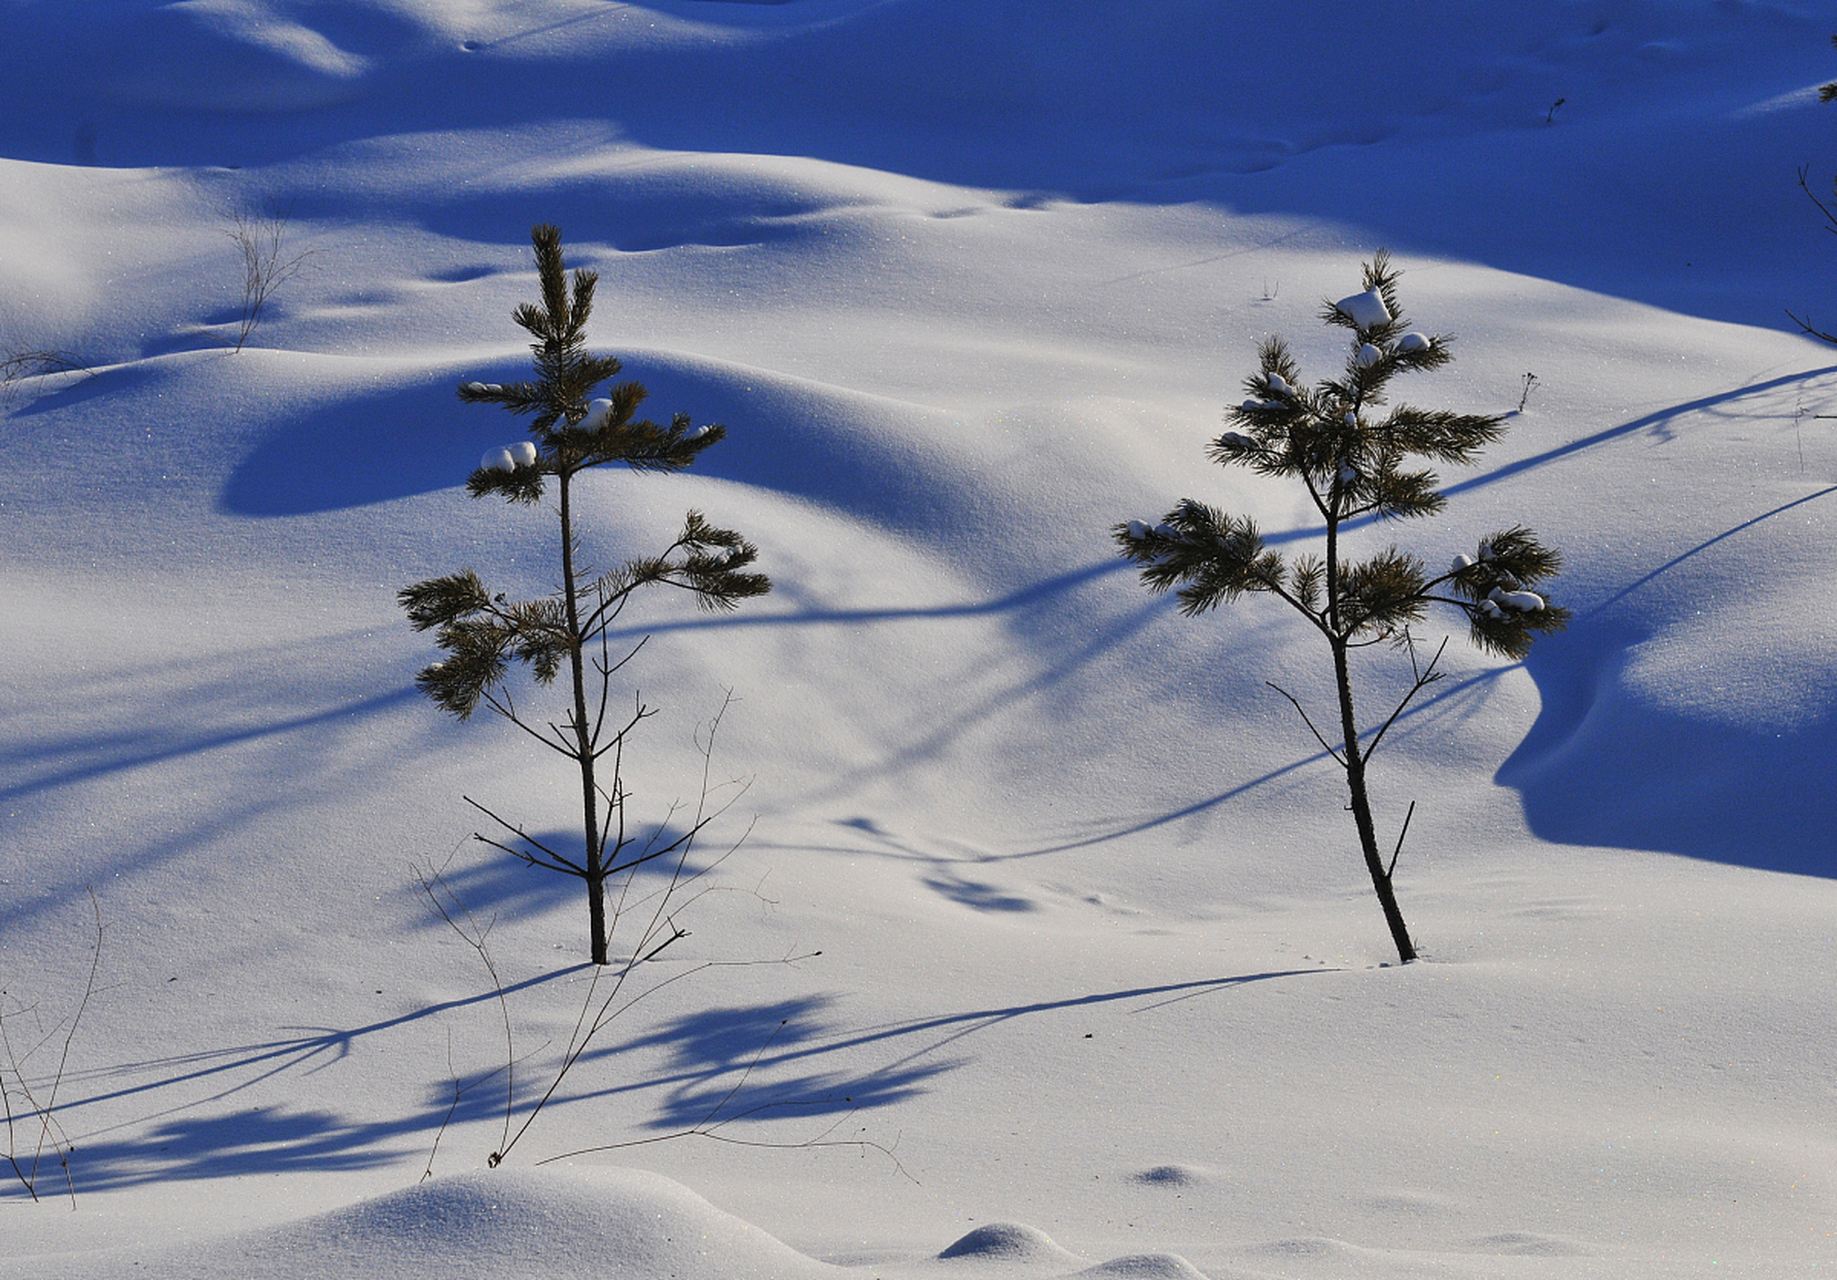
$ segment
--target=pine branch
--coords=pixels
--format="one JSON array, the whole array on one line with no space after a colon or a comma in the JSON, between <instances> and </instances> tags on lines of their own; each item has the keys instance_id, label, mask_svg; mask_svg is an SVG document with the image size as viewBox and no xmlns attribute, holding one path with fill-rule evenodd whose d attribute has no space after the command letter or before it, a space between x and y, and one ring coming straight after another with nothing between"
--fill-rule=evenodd
<instances>
[{"instance_id":1,"label":"pine branch","mask_svg":"<svg viewBox=\"0 0 1837 1280\"><path fill-rule=\"evenodd\" d=\"M1276 691L1291 703L1307 727L1322 747L1335 761L1344 767L1346 762L1344 756L1322 735L1298 700L1286 690L1273 682L1265 681L1266 685Z\"/></svg>"},{"instance_id":2,"label":"pine branch","mask_svg":"<svg viewBox=\"0 0 1837 1280\"><path fill-rule=\"evenodd\" d=\"M1414 678L1412 685L1371 740L1364 753L1367 760L1375 753L1383 738L1413 700L1423 689L1443 678L1444 674L1436 670L1448 641L1445 636L1425 670L1416 670L1413 641L1409 644ZM1399 836L1399 849L1402 844Z\"/></svg>"}]
</instances>

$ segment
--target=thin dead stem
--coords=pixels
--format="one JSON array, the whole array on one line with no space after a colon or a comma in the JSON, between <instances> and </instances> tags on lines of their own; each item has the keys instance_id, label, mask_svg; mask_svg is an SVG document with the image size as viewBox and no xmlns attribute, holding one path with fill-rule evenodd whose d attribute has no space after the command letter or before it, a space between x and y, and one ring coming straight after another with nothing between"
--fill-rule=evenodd
<instances>
[{"instance_id":1,"label":"thin dead stem","mask_svg":"<svg viewBox=\"0 0 1837 1280\"><path fill-rule=\"evenodd\" d=\"M27 1112L22 1118L14 1112L4 1072L0 1072L0 1105L3 1109L8 1140L7 1163L34 1203L39 1200L37 1185L40 1166L49 1147L62 1169L73 1211L77 1204L70 1158L76 1150L56 1117L57 1098L68 1066L72 1044L88 1005L95 992L104 937L104 925L94 888L88 890L94 921L95 939L94 952L83 995L67 1024L61 1022L45 1033L22 1054L16 1051L6 1024L7 1013L0 1007L0 1049L6 1054L6 1069L13 1076L13 1088L26 1103ZM25 1073L25 1063L61 1030L65 1030L57 1064L48 1092L41 1103ZM27 1129L36 1124L37 1134L26 1139L34 1145L28 1162L22 1166L18 1130L21 1120ZM29 1011L22 1008L10 1016Z\"/></svg>"},{"instance_id":2,"label":"thin dead stem","mask_svg":"<svg viewBox=\"0 0 1837 1280\"><path fill-rule=\"evenodd\" d=\"M315 251L305 250L289 255L285 243L289 220L288 212L271 209L260 213L248 205L238 205L229 212L225 234L237 247L244 270L242 300L234 351L240 352L259 323L264 310L281 286L301 273Z\"/></svg>"}]
</instances>

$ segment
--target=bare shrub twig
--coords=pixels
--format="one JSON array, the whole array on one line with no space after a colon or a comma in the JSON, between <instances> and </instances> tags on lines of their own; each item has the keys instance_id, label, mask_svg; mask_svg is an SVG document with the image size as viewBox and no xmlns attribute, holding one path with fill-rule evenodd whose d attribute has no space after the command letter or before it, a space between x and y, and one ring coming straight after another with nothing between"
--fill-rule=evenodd
<instances>
[{"instance_id":1,"label":"bare shrub twig","mask_svg":"<svg viewBox=\"0 0 1837 1280\"><path fill-rule=\"evenodd\" d=\"M243 265L243 283L241 307L233 351L240 352L261 320L263 311L282 285L299 275L315 251L308 249L292 254L285 245L290 218L288 212L271 208L260 212L246 204L238 204L230 210L225 234L236 246Z\"/></svg>"},{"instance_id":2,"label":"bare shrub twig","mask_svg":"<svg viewBox=\"0 0 1837 1280\"><path fill-rule=\"evenodd\" d=\"M506 1090L503 1127L497 1148L486 1159L492 1168L502 1163L554 1098L578 1062L618 1019L665 989L711 970L794 963L822 955L820 950L759 959L705 960L654 981L641 978L638 971L675 943L691 935L681 917L702 896L723 887L703 882L746 840L751 824L717 857L699 868L688 862L700 835L744 794L744 783L718 784L711 768L720 723L732 701L731 692L697 743L703 759L700 793L681 835L664 841L674 807L639 854L618 862L609 913L612 931L636 914L643 922L618 960L595 966L567 1041L542 1090L519 1116L512 1072L518 1059L502 979L487 942L491 924L480 925L445 879L441 867L415 868L418 879L438 914L480 957L497 993L504 1024ZM834 1099L774 1101L725 1118L719 1115L743 1085L765 1050L763 1046L739 1081L699 1123L670 1134L586 1148L568 1154L617 1149L692 1135L740 1145L797 1149L837 1146L880 1151L893 1158L891 1147L865 1139L840 1140L829 1137L848 1115L810 1140L782 1143L741 1139L717 1132L723 1126L767 1110L830 1104ZM635 884L639 868L664 858L668 873L664 883L646 894ZM446 1118L449 1122L464 1089L448 1063L454 1082L454 1100ZM611 790L623 792L615 753ZM504 848L495 841L478 836L482 842Z\"/></svg>"},{"instance_id":3,"label":"bare shrub twig","mask_svg":"<svg viewBox=\"0 0 1837 1280\"><path fill-rule=\"evenodd\" d=\"M57 1157L74 1210L76 1202L69 1159L76 1149L54 1113L76 1032L96 987L105 930L94 888L88 890L95 922L95 946L84 992L72 1017L46 1030L39 1024L40 1037L21 1053L5 1023L36 1011L34 1006L22 1006L9 1014L0 999L0 1049L7 1059L0 1073L0 1105L7 1133L7 1164L33 1201L38 1201L38 1177L48 1152ZM56 1068L42 1101L26 1074L26 1064L39 1050L52 1041L60 1030L64 1032ZM24 1111L16 1113L13 1103L15 1095L24 1101ZM13 1081L9 1088L6 1077L9 1073Z\"/></svg>"},{"instance_id":4,"label":"bare shrub twig","mask_svg":"<svg viewBox=\"0 0 1837 1280\"><path fill-rule=\"evenodd\" d=\"M85 378L97 376L92 366L67 352L46 348L8 347L0 350L0 406L10 408L26 383L32 380L60 375L80 375Z\"/></svg>"}]
</instances>

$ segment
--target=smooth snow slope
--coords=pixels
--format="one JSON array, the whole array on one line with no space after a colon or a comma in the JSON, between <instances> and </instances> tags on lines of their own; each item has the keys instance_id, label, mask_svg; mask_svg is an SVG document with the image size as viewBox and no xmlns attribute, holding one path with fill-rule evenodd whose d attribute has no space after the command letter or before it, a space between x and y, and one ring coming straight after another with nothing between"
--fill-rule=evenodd
<instances>
[{"instance_id":1,"label":"smooth snow slope","mask_svg":"<svg viewBox=\"0 0 1837 1280\"><path fill-rule=\"evenodd\" d=\"M91 367L5 385L8 462L0 493L0 1015L40 1097L50 1088L103 916L100 976L56 1088L76 1202L0 1191L0 1275L744 1274L1370 1276L1816 1275L1837 1265L1835 801L1822 760L1836 730L1837 352L1792 332L1785 308L1837 319L1837 259L1794 175L1837 173L1828 5L1726 1L1145 6L862 0L451 0L6 0L15 65L0 91L0 342ZM654 975L682 978L621 1017L502 1167L504 1018L479 957L433 917L409 864L437 864L481 921L508 995L519 1111L544 1087L588 985L577 895L470 842L469 794L567 838L567 781L504 725L444 722L411 686L433 649L401 622L397 588L468 564L513 593L545 590L551 531L541 515L467 500L464 473L518 424L453 399L458 380L519 377L527 354L508 312L534 293L527 229L549 219L602 281L592 334L653 397L732 431L692 475L593 479L589 549L603 560L652 548L691 505L758 540L775 594L718 618L658 598L632 610L633 678L651 704L629 778L648 821L696 786L696 735L732 688L715 775L752 779L702 864L747 832ZM1345 358L1316 315L1387 245L1417 325L1457 336L1455 365L1404 390L1427 407L1523 413L1478 467L1448 471L1445 516L1379 532L1438 562L1518 519L1564 548L1572 629L1512 666L1451 644L1441 696L1398 724L1373 780L1388 831L1418 802L1398 878L1426 964L1394 967L1327 760L1267 680L1319 706L1331 695L1315 640L1267 599L1189 621L1123 570L1107 529L1191 496L1253 514L1281 546L1310 534L1296 494L1203 459L1264 335L1286 334L1313 378ZM285 210L288 253L311 252L235 355L241 270L225 228L232 210ZM1404 669L1374 653L1358 677L1375 715ZM707 1136L535 1161L723 1122Z\"/></svg>"}]
</instances>

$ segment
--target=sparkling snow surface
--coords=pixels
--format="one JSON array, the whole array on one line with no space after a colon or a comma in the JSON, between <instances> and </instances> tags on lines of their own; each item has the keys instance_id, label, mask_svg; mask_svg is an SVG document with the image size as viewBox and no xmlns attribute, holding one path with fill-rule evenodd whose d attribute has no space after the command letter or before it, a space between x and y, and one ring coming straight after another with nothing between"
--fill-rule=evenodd
<instances>
[{"instance_id":1,"label":"sparkling snow surface","mask_svg":"<svg viewBox=\"0 0 1837 1280\"><path fill-rule=\"evenodd\" d=\"M1837 246L1795 180L1837 174L1829 0L1425 0L1411 5L719 0L13 0L0 116L0 343L80 363L0 386L10 464L0 478L0 1054L21 1158L36 1146L13 1060L76 1152L0 1194L0 1277L1170 1277L1815 1277L1837 1270L1837 568L1837 352L1794 331L1785 309L1837 323ZM578 885L493 855L466 794L565 842L579 809L558 760L502 722L444 720L412 682L437 653L395 604L402 585L473 566L492 591L532 598L554 585L551 518L464 490L522 423L454 392L528 376L528 340L509 313L536 296L529 227L561 225L571 265L601 273L590 337L651 391L640 413L729 428L690 473L587 478L583 554L599 569L663 548L690 507L756 541L774 593L715 616L670 593L633 601L621 635L652 638L623 673L653 707L626 760L634 821L656 823L700 778L696 740L731 688L713 775L752 783L695 856L722 889L683 909L687 937L642 971L669 984L618 1019L500 1168L508 1011L519 1118L547 1082L588 990ZM1110 532L1192 499L1254 521L1272 548L1302 550L1315 529L1304 493L1205 456L1269 335L1286 337L1307 381L1343 376L1351 334L1319 323L1378 247L1395 255L1411 333L1452 335L1453 365L1393 383L1396 401L1509 416L1507 436L1471 468L1443 468L1444 514L1350 535L1443 564L1522 522L1566 554L1548 597L1576 619L1517 666L1472 651L1459 615L1435 617L1448 677L1386 737L1371 782L1387 844L1417 802L1396 875L1423 963L1397 966L1343 807L1343 781L1271 680L1332 721L1319 637L1267 596L1191 620L1143 591ZM283 216L283 282L244 345L236 213ZM411 864L435 864L482 925L506 995L422 897ZM1360 654L1356 683L1372 723L1408 685L1408 657L1381 646ZM92 889L105 927L96 988L57 1071L93 955Z\"/></svg>"}]
</instances>

